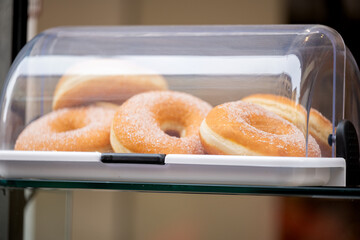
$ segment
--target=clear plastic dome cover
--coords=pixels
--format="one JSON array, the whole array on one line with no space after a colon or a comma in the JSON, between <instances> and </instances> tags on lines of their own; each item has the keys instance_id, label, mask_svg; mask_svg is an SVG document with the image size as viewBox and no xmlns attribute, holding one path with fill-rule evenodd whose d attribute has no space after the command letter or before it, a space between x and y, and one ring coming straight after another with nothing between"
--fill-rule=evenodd
<instances>
[{"instance_id":1,"label":"clear plastic dome cover","mask_svg":"<svg viewBox=\"0 0 360 240\"><path fill-rule=\"evenodd\" d=\"M125 102L128 108L131 102L146 106L153 98L137 97L146 93L158 96L184 94L180 101L190 99L189 105L199 105L202 118L195 131L198 136L200 124L204 120L206 124L201 133L201 145L215 146L218 150L196 149L192 152L175 151L180 140L187 139L191 131L186 125L190 118L187 110L182 110L185 104L173 108L171 97L164 101L170 108L155 107L167 117L158 117L157 125L163 135L175 141L170 150L163 150L161 144L166 144L168 140L151 135L153 131L139 125L143 123L151 128L148 118L134 117L140 105L133 106L134 110L122 110L131 114L122 118L121 123L136 121L136 132L131 136L117 136L117 131L109 133L119 141L108 148L95 149L102 152L179 153L264 155L287 156L287 149L271 152L274 142L257 144L255 148L245 145L255 137L252 132L270 134L272 141L289 134L288 125L279 125L273 114L294 126L302 133L303 142L294 139L295 148L305 148L304 153L297 152L298 156L335 157L335 143L331 146L327 143L329 135L335 132L337 123L344 119L350 119L359 131L360 102L359 71L357 65L339 34L327 27L316 25L282 25L276 26L200 26L136 27L69 27L50 29L38 35L24 47L11 67L1 97L0 146L1 150L25 150L92 151L87 148L76 148L77 141L74 148L45 148L43 140L41 147L33 146L28 137L28 146L16 148L17 142L23 132L34 123L54 112L64 113L64 109L78 109L88 105L109 108L122 108ZM50 123L50 129L57 133L69 132L84 128L85 122L75 123L66 118ZM235 120L231 128L223 122L206 120L209 111L228 107L233 110L226 110ZM132 139L141 134L140 139L151 139L159 144L153 147L144 147L142 140L132 140L143 147L133 146L121 139ZM239 129L238 122L244 123L245 129L255 131L243 134L245 144L235 142L241 136L233 136ZM42 137L45 122L42 122L29 138L35 140ZM123 130L126 126L114 126L115 120L108 123L120 133L132 132ZM251 106L249 111L237 112L243 102ZM71 143L66 137L52 137L66 145ZM313 148L316 143L321 151L319 156ZM234 145L239 145L246 150L240 153ZM258 113L258 108L270 113L270 119L262 111ZM99 112L92 115L94 119L103 114ZM100 142L97 138L90 140L80 140ZM193 148L188 141L186 148ZM228 129L223 135L221 129ZM216 143L219 136L223 139ZM79 121L79 115L73 121ZM212 106L207 108L203 103Z\"/></svg>"}]
</instances>

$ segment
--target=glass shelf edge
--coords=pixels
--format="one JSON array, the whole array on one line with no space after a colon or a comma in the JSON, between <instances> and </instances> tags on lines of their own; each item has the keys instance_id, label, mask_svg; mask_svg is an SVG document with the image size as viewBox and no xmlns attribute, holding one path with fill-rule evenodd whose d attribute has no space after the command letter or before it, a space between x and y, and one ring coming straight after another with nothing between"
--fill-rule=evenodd
<instances>
[{"instance_id":1,"label":"glass shelf edge","mask_svg":"<svg viewBox=\"0 0 360 240\"><path fill-rule=\"evenodd\" d=\"M112 190L143 192L185 193L201 193L205 194L234 195L261 195L295 197L330 198L343 198L360 199L360 188L338 187L317 187L269 186L237 185L194 184L154 183L128 182L109 182L93 181L41 180L7 179L0 179L0 188L31 188L54 189L63 189Z\"/></svg>"}]
</instances>

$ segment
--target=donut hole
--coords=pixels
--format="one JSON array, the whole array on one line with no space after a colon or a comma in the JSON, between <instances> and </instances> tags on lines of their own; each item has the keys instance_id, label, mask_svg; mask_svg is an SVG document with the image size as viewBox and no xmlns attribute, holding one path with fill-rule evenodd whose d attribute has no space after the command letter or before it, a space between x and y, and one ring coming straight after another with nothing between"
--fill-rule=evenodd
<instances>
[{"instance_id":1,"label":"donut hole","mask_svg":"<svg viewBox=\"0 0 360 240\"><path fill-rule=\"evenodd\" d=\"M54 124L53 128L56 132L60 133L61 132L66 132L75 130L79 128L80 127L78 127L71 123L67 123L69 124L64 124L62 125L58 124Z\"/></svg>"},{"instance_id":2,"label":"donut hole","mask_svg":"<svg viewBox=\"0 0 360 240\"><path fill-rule=\"evenodd\" d=\"M186 132L185 127L177 123L173 122L163 122L160 127L163 132L168 135L172 137L180 138L185 136Z\"/></svg>"},{"instance_id":3,"label":"donut hole","mask_svg":"<svg viewBox=\"0 0 360 240\"><path fill-rule=\"evenodd\" d=\"M265 118L259 116L255 117L252 117L248 119L248 124L261 131L277 135L284 135L289 134L289 125L284 123L283 123L277 119L269 118Z\"/></svg>"},{"instance_id":4,"label":"donut hole","mask_svg":"<svg viewBox=\"0 0 360 240\"><path fill-rule=\"evenodd\" d=\"M59 133L72 131L84 127L84 125L85 125L83 121L79 119L74 119L68 118L70 119L63 118L59 118L57 119L51 123L51 127L55 133L56 132Z\"/></svg>"},{"instance_id":5,"label":"donut hole","mask_svg":"<svg viewBox=\"0 0 360 240\"><path fill-rule=\"evenodd\" d=\"M72 131L78 129L77 127L72 124L67 124L69 125L64 126L60 129L59 127L58 132L65 132Z\"/></svg>"},{"instance_id":6,"label":"donut hole","mask_svg":"<svg viewBox=\"0 0 360 240\"><path fill-rule=\"evenodd\" d=\"M181 133L179 131L172 129L168 129L164 131L166 134L172 137L180 138L181 137Z\"/></svg>"}]
</instances>

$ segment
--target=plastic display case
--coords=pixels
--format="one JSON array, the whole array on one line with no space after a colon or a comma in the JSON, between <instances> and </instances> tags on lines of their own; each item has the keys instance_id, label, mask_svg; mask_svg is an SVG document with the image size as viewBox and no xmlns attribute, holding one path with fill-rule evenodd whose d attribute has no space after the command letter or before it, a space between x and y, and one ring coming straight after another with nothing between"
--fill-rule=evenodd
<instances>
[{"instance_id":1,"label":"plastic display case","mask_svg":"<svg viewBox=\"0 0 360 240\"><path fill-rule=\"evenodd\" d=\"M1 96L0 131L0 177L2 186L39 187L97 188L199 192L290 192L295 189L287 186L306 186L295 190L300 194L307 193L328 194L329 189L321 186L341 187L358 185L359 155L360 83L359 69L339 34L327 27L319 25L280 26L119 27L70 27L50 29L38 35L22 49L11 68ZM109 152L70 150L15 149L19 137L25 129L51 113L97 104L105 108L120 110L124 101L154 90L171 93L178 92L187 94L211 105L211 109L226 103L242 101L246 97L257 95L278 96L291 102L289 110L284 111L296 122L292 123L301 133L302 141L295 140L304 150L303 154L292 156L284 154L261 154L261 148L269 148L274 143L264 143L251 157L247 154L207 154L207 150L200 154L183 154L164 152ZM323 140L326 145L318 147L322 154L310 157L310 145L313 140L310 126L315 110L330 124ZM265 122L247 124L273 135L283 135L274 126ZM162 131L169 137L180 139L188 136L181 136L182 126L176 126ZM70 90L84 84L77 93L67 95L65 89L59 90L61 81ZM335 194L347 194L346 188L333 188ZM70 122L61 132L75 131ZM67 144L67 139L59 138L60 142ZM64 100L63 105L58 102L61 96ZM32 138L37 140L40 136L35 134ZM168 130L177 132L173 136Z\"/></svg>"}]
</instances>

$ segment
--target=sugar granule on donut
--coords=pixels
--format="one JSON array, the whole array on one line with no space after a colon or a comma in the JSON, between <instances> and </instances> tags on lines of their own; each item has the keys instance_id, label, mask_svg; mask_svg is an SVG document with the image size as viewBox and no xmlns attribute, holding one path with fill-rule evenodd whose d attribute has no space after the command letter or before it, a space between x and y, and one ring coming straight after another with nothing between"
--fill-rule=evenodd
<instances>
[{"instance_id":1,"label":"sugar granule on donut","mask_svg":"<svg viewBox=\"0 0 360 240\"><path fill-rule=\"evenodd\" d=\"M111 132L111 143L115 152L159 153L178 153L199 154L203 153L203 148L200 141L199 134L199 127L202 121L211 108L209 104L189 94L172 91L157 91L139 94L131 98L123 104L115 115L112 125Z\"/></svg>"},{"instance_id":2,"label":"sugar granule on donut","mask_svg":"<svg viewBox=\"0 0 360 240\"><path fill-rule=\"evenodd\" d=\"M242 99L244 101L254 103L259 105L291 122L303 131L303 133L306 133L307 112L305 108L299 104L296 104L295 102L288 98L281 96L269 94L255 94L246 97ZM332 123L318 111L312 107L310 110L309 117L308 130L309 136L314 137L319 146L321 150L321 155L325 157L330 157L332 154L332 150L328 143L328 138L332 131Z\"/></svg>"},{"instance_id":3,"label":"sugar granule on donut","mask_svg":"<svg viewBox=\"0 0 360 240\"><path fill-rule=\"evenodd\" d=\"M275 114L255 104L238 101L236 102L231 102L220 105L212 109L201 125L200 130L201 140L206 151L211 154L257 155L276 156L306 156L306 145L304 135L296 126ZM309 139L310 156L320 156L320 151L314 139Z\"/></svg>"},{"instance_id":4,"label":"sugar granule on donut","mask_svg":"<svg viewBox=\"0 0 360 240\"><path fill-rule=\"evenodd\" d=\"M57 151L88 151L113 152L110 143L110 127L112 119L117 108L111 107L101 107L93 105L93 106L61 109L47 114L31 123L25 128L16 141L15 146L15 150Z\"/></svg>"}]
</instances>

